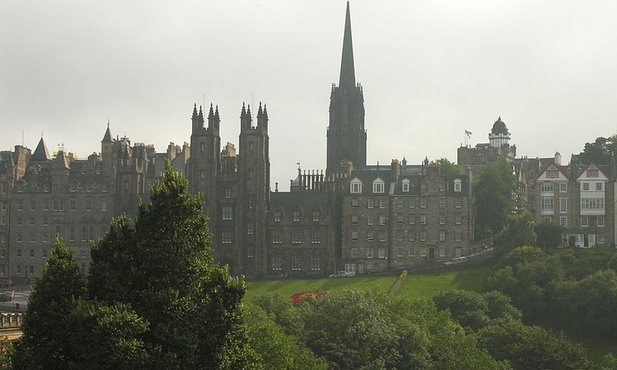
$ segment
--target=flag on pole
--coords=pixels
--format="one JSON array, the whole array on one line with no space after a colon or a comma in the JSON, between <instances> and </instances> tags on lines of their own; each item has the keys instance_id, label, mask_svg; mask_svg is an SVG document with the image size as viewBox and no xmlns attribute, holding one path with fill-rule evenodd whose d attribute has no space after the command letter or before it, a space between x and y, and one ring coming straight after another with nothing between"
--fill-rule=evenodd
<instances>
[{"instance_id":1,"label":"flag on pole","mask_svg":"<svg viewBox=\"0 0 617 370\"><path fill-rule=\"evenodd\" d=\"M465 129L465 135L469 137L472 135L472 132L469 131Z\"/></svg>"}]
</instances>

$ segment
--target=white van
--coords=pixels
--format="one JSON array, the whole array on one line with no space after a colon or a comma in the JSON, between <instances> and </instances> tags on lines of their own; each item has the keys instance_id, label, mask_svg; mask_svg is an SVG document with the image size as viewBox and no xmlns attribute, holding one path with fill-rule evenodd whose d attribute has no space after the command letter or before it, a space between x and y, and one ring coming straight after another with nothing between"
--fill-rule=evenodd
<instances>
[{"instance_id":1,"label":"white van","mask_svg":"<svg viewBox=\"0 0 617 370\"><path fill-rule=\"evenodd\" d=\"M445 262L445 265L450 265L462 263L467 262L467 258L465 257L455 257L449 261Z\"/></svg>"}]
</instances>

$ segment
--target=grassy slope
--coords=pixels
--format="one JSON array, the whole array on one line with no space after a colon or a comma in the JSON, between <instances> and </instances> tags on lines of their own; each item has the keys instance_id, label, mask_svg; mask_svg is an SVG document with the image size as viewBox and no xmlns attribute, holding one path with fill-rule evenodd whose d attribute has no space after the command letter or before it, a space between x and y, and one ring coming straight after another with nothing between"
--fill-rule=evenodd
<instances>
[{"instance_id":1,"label":"grassy slope","mask_svg":"<svg viewBox=\"0 0 617 370\"><path fill-rule=\"evenodd\" d=\"M249 283L246 298L250 300L253 296L269 292L275 292L288 296L292 294L308 290L317 290L334 291L343 289L376 290L386 294L399 275L376 276L330 279L284 280L268 281L255 281ZM480 292L485 291L487 278L491 271L490 267L478 267L432 275L409 275L406 280L399 294L413 298L428 298L441 291L463 289Z\"/></svg>"}]
</instances>

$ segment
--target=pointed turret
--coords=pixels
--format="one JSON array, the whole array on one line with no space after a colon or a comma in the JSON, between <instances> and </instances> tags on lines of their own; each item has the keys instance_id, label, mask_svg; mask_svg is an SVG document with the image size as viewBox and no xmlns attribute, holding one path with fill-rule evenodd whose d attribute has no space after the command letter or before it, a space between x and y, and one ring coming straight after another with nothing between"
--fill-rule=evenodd
<instances>
[{"instance_id":1,"label":"pointed turret","mask_svg":"<svg viewBox=\"0 0 617 370\"><path fill-rule=\"evenodd\" d=\"M43 137L42 136L35 150L30 159L30 160L35 161L47 161L52 159L47 148L45 143L43 139Z\"/></svg>"},{"instance_id":2,"label":"pointed turret","mask_svg":"<svg viewBox=\"0 0 617 370\"><path fill-rule=\"evenodd\" d=\"M220 134L219 133L220 123L220 118L218 112L218 105L215 112L213 108L212 102L209 109L208 118L208 128L216 135Z\"/></svg>"},{"instance_id":3,"label":"pointed turret","mask_svg":"<svg viewBox=\"0 0 617 370\"><path fill-rule=\"evenodd\" d=\"M267 130L268 124L268 117L267 110L265 104L264 105L262 110L262 106L261 101L260 103L257 115L257 124L258 128L263 128L261 129Z\"/></svg>"},{"instance_id":4,"label":"pointed turret","mask_svg":"<svg viewBox=\"0 0 617 370\"><path fill-rule=\"evenodd\" d=\"M109 119L107 123L107 128L105 132L104 136L101 142L102 143L112 143L112 139L110 131L110 128Z\"/></svg>"},{"instance_id":5,"label":"pointed turret","mask_svg":"<svg viewBox=\"0 0 617 370\"><path fill-rule=\"evenodd\" d=\"M200 107L199 114L197 108L196 104L195 102L194 107L192 114L192 127L194 131L196 130L200 130L204 128L203 124L204 122L203 118L203 114L201 110L201 105Z\"/></svg>"},{"instance_id":6,"label":"pointed turret","mask_svg":"<svg viewBox=\"0 0 617 370\"><path fill-rule=\"evenodd\" d=\"M350 6L349 1L347 3L345 25L342 54L340 74L339 87L343 89L354 88L356 84L355 77L355 73L353 52L350 12Z\"/></svg>"},{"instance_id":7,"label":"pointed turret","mask_svg":"<svg viewBox=\"0 0 617 370\"><path fill-rule=\"evenodd\" d=\"M241 131L246 130L250 130L251 128L251 122L252 120L251 115L250 106L249 104L247 109L244 103L243 104L240 118L241 120Z\"/></svg>"}]
</instances>

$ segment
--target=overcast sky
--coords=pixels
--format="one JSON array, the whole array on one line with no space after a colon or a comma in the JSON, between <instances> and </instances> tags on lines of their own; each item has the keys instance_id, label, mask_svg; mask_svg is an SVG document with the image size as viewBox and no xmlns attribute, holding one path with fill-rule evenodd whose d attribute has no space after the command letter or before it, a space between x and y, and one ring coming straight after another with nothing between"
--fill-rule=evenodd
<instances>
[{"instance_id":1,"label":"overcast sky","mask_svg":"<svg viewBox=\"0 0 617 370\"><path fill-rule=\"evenodd\" d=\"M332 83L338 83L346 1L342 0L132 1L24 0L0 2L0 150L11 150L18 143L34 149L42 134L50 150L57 150L59 143L82 158L99 149L109 119L112 135L128 136L132 141L155 145L158 152L164 152L169 143L190 142L192 104L220 106L222 142L238 143L240 109L243 102L256 106L262 101L268 106L272 184L286 191L300 161L303 170L325 169L329 98ZM351 10L356 78L364 87L369 163L389 164L392 158L406 158L410 164L441 158L456 161L456 149L465 143L464 130L473 132L469 145L488 142L488 132L499 115L507 125L519 156L550 157L558 150L566 161L596 137L616 135L617 99L617 2L613 0L580 1L568 0L401 0L383 1L353 0Z\"/></svg>"}]
</instances>

